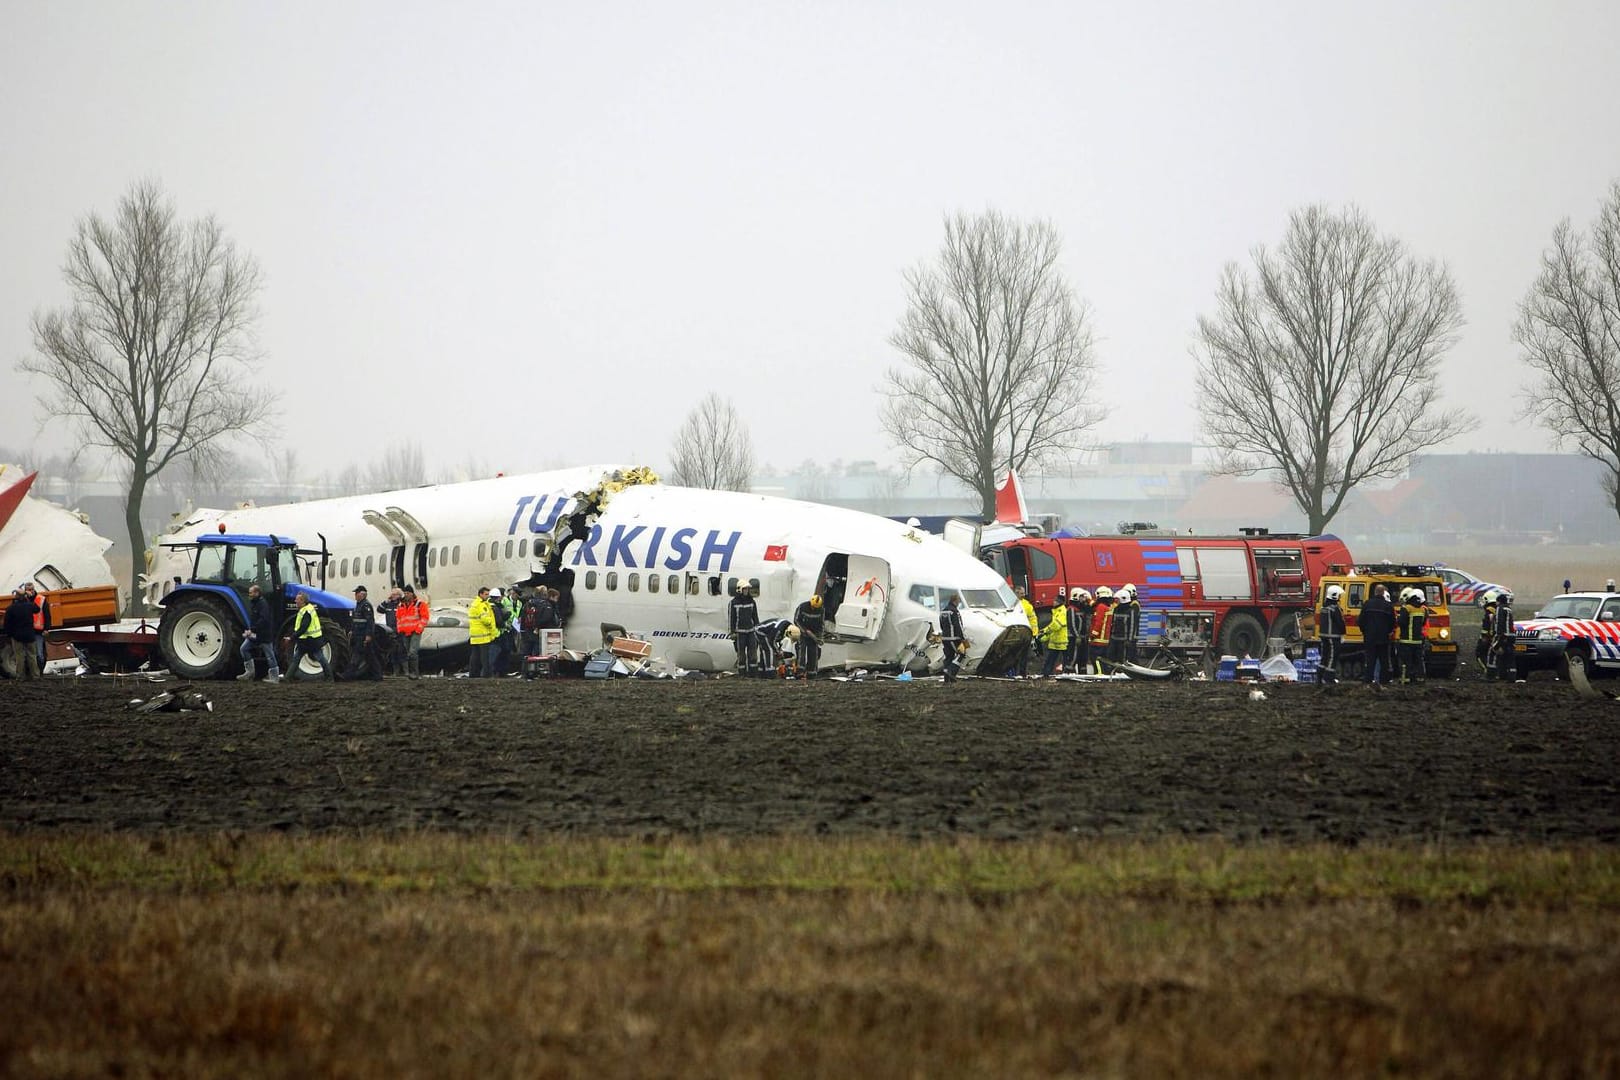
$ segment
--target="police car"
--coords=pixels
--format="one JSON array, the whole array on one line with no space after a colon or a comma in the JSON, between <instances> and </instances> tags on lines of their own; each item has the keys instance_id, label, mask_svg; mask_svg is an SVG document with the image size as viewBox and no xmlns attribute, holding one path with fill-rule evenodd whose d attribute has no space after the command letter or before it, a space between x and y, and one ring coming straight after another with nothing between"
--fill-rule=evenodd
<instances>
[{"instance_id":1,"label":"police car","mask_svg":"<svg viewBox=\"0 0 1620 1080\"><path fill-rule=\"evenodd\" d=\"M1530 619L1514 621L1515 653L1519 675L1535 670L1560 668L1566 661L1583 663L1589 676L1620 674L1620 593L1584 592L1557 595Z\"/></svg>"},{"instance_id":2,"label":"police car","mask_svg":"<svg viewBox=\"0 0 1620 1080\"><path fill-rule=\"evenodd\" d=\"M1486 594L1496 591L1508 591L1505 586L1487 582L1468 572L1458 568L1437 564L1434 571L1444 580L1449 605L1463 605L1484 606Z\"/></svg>"}]
</instances>

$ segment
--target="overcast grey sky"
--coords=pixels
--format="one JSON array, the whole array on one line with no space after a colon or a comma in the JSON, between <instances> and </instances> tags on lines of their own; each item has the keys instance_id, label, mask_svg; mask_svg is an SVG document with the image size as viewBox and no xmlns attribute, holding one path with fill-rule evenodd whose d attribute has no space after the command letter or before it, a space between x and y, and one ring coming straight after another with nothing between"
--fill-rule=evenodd
<instances>
[{"instance_id":1,"label":"overcast grey sky","mask_svg":"<svg viewBox=\"0 0 1620 1080\"><path fill-rule=\"evenodd\" d=\"M1360 204L1380 229L1451 265L1469 325L1446 362L1445 399L1482 415L1481 428L1445 449L1546 450L1546 433L1513 419L1522 378L1509 327L1557 220L1589 224L1620 167L1620 2L1526 3L833 3L559 4L0 2L0 396L6 416L0 445L30 443L33 387L13 366L31 348L30 313L67 301L59 269L76 218L110 211L134 179L159 179L187 219L213 212L266 272L260 329L266 379L286 388L281 426L310 474L378 456L387 442L418 438L433 470L476 459L504 471L604 459L661 464L682 417L710 388L731 396L750 422L761 462L893 457L878 424L876 388L904 302L902 271L939 250L944 214L988 208L1052 222L1065 240L1065 276L1093 310L1107 414L1102 441L1194 438L1191 343L1199 311L1210 311L1221 265L1279 240L1289 210L1311 202Z\"/></svg>"}]
</instances>

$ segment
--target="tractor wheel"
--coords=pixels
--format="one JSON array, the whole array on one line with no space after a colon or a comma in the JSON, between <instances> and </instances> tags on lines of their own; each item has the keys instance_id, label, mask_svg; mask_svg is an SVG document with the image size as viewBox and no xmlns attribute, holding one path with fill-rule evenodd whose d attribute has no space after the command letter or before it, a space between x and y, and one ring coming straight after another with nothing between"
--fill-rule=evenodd
<instances>
[{"instance_id":1,"label":"tractor wheel","mask_svg":"<svg viewBox=\"0 0 1620 1080\"><path fill-rule=\"evenodd\" d=\"M1237 612L1229 614L1223 624L1219 637L1219 648L1222 655L1257 658L1263 655L1266 643L1266 629L1258 618L1249 613Z\"/></svg>"},{"instance_id":2,"label":"tractor wheel","mask_svg":"<svg viewBox=\"0 0 1620 1080\"><path fill-rule=\"evenodd\" d=\"M219 678L234 672L239 666L237 646L241 639L243 629L239 620L220 598L206 594L192 594L169 602L165 607L158 631L159 646L165 665L177 676L194 680Z\"/></svg>"}]
</instances>

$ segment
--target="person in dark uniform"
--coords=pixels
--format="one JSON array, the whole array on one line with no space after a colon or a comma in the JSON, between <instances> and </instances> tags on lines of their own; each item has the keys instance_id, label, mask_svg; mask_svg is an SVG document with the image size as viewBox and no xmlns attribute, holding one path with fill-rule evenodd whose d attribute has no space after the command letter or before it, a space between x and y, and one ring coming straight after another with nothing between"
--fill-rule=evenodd
<instances>
[{"instance_id":1,"label":"person in dark uniform","mask_svg":"<svg viewBox=\"0 0 1620 1080\"><path fill-rule=\"evenodd\" d=\"M1084 674L1090 671L1090 638L1093 603L1090 592L1079 586L1070 586L1068 591L1069 615L1069 653L1065 666L1066 671Z\"/></svg>"},{"instance_id":2,"label":"person in dark uniform","mask_svg":"<svg viewBox=\"0 0 1620 1080\"><path fill-rule=\"evenodd\" d=\"M1405 593L1402 606L1397 615L1397 655L1399 670L1399 681L1404 684L1424 678L1425 627L1428 613L1424 603L1424 592L1417 588L1408 588Z\"/></svg>"},{"instance_id":3,"label":"person in dark uniform","mask_svg":"<svg viewBox=\"0 0 1620 1080\"><path fill-rule=\"evenodd\" d=\"M370 654L376 627L373 607L367 597L367 587L362 584L354 587L355 606L351 616L349 662L345 677L349 679L368 678L381 678L381 673Z\"/></svg>"},{"instance_id":4,"label":"person in dark uniform","mask_svg":"<svg viewBox=\"0 0 1620 1080\"><path fill-rule=\"evenodd\" d=\"M1495 652L1493 647L1494 639L1496 607L1498 592L1493 589L1484 594L1481 612L1481 620L1480 635L1475 647L1475 657L1487 679L1495 679Z\"/></svg>"},{"instance_id":5,"label":"person in dark uniform","mask_svg":"<svg viewBox=\"0 0 1620 1080\"><path fill-rule=\"evenodd\" d=\"M754 632L760 621L757 603L751 594L751 585L747 579L739 579L728 609L728 621L736 652L738 674L753 675L764 663L764 658L759 655L758 641Z\"/></svg>"},{"instance_id":6,"label":"person in dark uniform","mask_svg":"<svg viewBox=\"0 0 1620 1080\"><path fill-rule=\"evenodd\" d=\"M1335 680L1337 676L1343 638L1346 631L1346 622L1341 603L1343 591L1341 586L1331 585L1325 591L1319 626L1319 636L1321 641L1320 668L1330 673L1328 681Z\"/></svg>"},{"instance_id":7,"label":"person in dark uniform","mask_svg":"<svg viewBox=\"0 0 1620 1080\"><path fill-rule=\"evenodd\" d=\"M796 607L792 622L799 630L797 649L797 662L802 672L807 676L818 672L822 638L825 630L825 614L822 598L818 592Z\"/></svg>"},{"instance_id":8,"label":"person in dark uniform","mask_svg":"<svg viewBox=\"0 0 1620 1080\"><path fill-rule=\"evenodd\" d=\"M34 620L39 610L37 603L26 582L15 590L10 604L5 614L4 625L8 637L5 646L11 658L15 678L24 679L39 677L42 673L37 657L35 642Z\"/></svg>"},{"instance_id":9,"label":"person in dark uniform","mask_svg":"<svg viewBox=\"0 0 1620 1080\"><path fill-rule=\"evenodd\" d=\"M1117 658L1134 665L1138 658L1138 641L1141 625L1141 608L1137 598L1135 584L1126 584L1119 592L1115 610L1113 640L1111 651L1117 654Z\"/></svg>"},{"instance_id":10,"label":"person in dark uniform","mask_svg":"<svg viewBox=\"0 0 1620 1080\"><path fill-rule=\"evenodd\" d=\"M1514 617L1512 608L1513 594L1505 589L1498 594L1493 632L1493 645L1496 651L1496 676L1499 680L1511 682L1517 678L1517 661L1515 655Z\"/></svg>"},{"instance_id":11,"label":"person in dark uniform","mask_svg":"<svg viewBox=\"0 0 1620 1080\"><path fill-rule=\"evenodd\" d=\"M939 628L944 659L943 671L945 682L955 682L960 667L966 643L960 610L960 595L952 593L939 617Z\"/></svg>"},{"instance_id":12,"label":"person in dark uniform","mask_svg":"<svg viewBox=\"0 0 1620 1080\"><path fill-rule=\"evenodd\" d=\"M1392 675L1390 652L1390 640L1395 629L1395 611L1384 584L1374 584L1372 595L1363 606L1358 621L1363 636L1364 664L1363 681L1375 686L1389 681Z\"/></svg>"},{"instance_id":13,"label":"person in dark uniform","mask_svg":"<svg viewBox=\"0 0 1620 1080\"><path fill-rule=\"evenodd\" d=\"M383 640L387 645L385 670L388 675L400 675L405 671L404 641L399 629L397 610L404 601L404 591L396 586L390 592L387 598L376 606L377 613L384 615L386 635Z\"/></svg>"}]
</instances>

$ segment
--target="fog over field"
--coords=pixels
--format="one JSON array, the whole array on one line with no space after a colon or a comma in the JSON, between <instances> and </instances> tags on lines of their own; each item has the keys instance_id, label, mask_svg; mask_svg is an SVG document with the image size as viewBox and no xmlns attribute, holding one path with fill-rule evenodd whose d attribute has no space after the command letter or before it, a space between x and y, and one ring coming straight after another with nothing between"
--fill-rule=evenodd
<instances>
[{"instance_id":1,"label":"fog over field","mask_svg":"<svg viewBox=\"0 0 1620 1080\"><path fill-rule=\"evenodd\" d=\"M704 392L717 388L741 408L765 461L890 459L875 394L905 302L903 271L938 252L946 214L987 210L1051 223L1063 239L1062 272L1092 311L1101 367L1099 441L1195 438L1190 341L1226 263L1279 240L1289 211L1314 203L1360 206L1379 229L1452 267L1468 323L1446 362L1445 399L1481 416L1479 428L1442 449L1546 450L1548 434L1515 418L1521 375L1509 328L1559 220L1588 224L1620 168L1611 107L1620 97L1620 6L1597 0L1528 5L1493 0L1419 5L1116 4L649 5L110 3L10 5L0 49L0 140L7 154L0 223L0 401L25 426L36 389L13 366L31 350L30 314L68 300L59 272L75 221L91 211L108 215L133 181L159 180L186 219L212 213L262 265L263 378L285 392L277 428L311 474L376 455L389 439L418 438L433 472L464 463L511 471L604 458L660 464L680 419ZM61 425L8 438L48 454L72 447L72 431Z\"/></svg>"}]
</instances>

